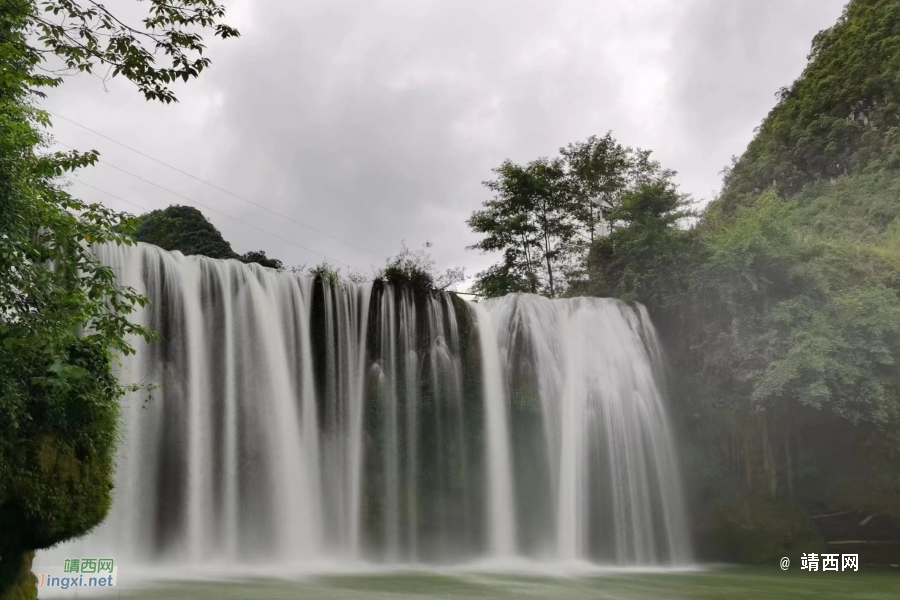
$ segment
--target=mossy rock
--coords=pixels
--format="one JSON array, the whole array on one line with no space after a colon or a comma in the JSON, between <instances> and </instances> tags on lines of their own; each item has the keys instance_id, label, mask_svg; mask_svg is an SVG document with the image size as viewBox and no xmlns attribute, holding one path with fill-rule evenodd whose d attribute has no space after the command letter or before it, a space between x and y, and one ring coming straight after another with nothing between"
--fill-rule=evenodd
<instances>
[{"instance_id":1,"label":"mossy rock","mask_svg":"<svg viewBox=\"0 0 900 600\"><path fill-rule=\"evenodd\" d=\"M35 356L22 361L31 370L14 370L8 362L0 360L0 385L4 405L10 415L25 415L29 418L0 420L0 557L12 558L85 534L102 522L111 505L119 407L119 388L111 369L107 348L89 338L74 340L64 354L54 360ZM8 574L0 579L0 587L10 584L9 565L5 565ZM62 374L58 377L44 377L55 368Z\"/></svg>"}]
</instances>

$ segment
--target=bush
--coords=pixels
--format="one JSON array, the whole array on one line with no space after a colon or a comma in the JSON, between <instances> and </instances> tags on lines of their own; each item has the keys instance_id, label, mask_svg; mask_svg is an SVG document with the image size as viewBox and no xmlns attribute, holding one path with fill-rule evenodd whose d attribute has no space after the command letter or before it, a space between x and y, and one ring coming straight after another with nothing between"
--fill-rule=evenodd
<instances>
[{"instance_id":1,"label":"bush","mask_svg":"<svg viewBox=\"0 0 900 600\"><path fill-rule=\"evenodd\" d=\"M111 504L120 388L110 369L108 351L96 340L81 338L72 340L55 356L34 352L25 344L18 347L19 361L0 360L0 390L4 409L0 414L0 487L0 557L15 556L23 550L45 548L88 531L104 519Z\"/></svg>"},{"instance_id":2,"label":"bush","mask_svg":"<svg viewBox=\"0 0 900 600\"><path fill-rule=\"evenodd\" d=\"M423 248L412 252L403 242L401 253L388 260L386 266L375 275L375 279L387 282L397 286L406 286L416 290L447 290L464 281L466 277L463 268L451 268L440 274L435 267L435 263L427 249L431 247L431 243L426 243Z\"/></svg>"}]
</instances>

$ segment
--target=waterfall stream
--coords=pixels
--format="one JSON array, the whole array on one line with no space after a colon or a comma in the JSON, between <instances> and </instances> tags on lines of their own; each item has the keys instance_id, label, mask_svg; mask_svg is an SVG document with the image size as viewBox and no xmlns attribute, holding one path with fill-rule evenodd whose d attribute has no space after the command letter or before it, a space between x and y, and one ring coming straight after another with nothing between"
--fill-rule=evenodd
<instances>
[{"instance_id":1,"label":"waterfall stream","mask_svg":"<svg viewBox=\"0 0 900 600\"><path fill-rule=\"evenodd\" d=\"M325 560L340 562L456 564L473 560L517 558L551 562L585 561L616 565L679 565L691 560L677 461L658 376L660 352L646 312L615 300L591 298L552 300L517 294L473 305L447 293L418 293L384 284L332 283L231 261L185 256L142 245L98 248L101 259L116 269L120 282L146 293L152 304L134 317L163 337L122 362L120 378L156 387L122 399L123 440L119 452L113 509L107 521L88 537L50 551L49 555L114 556L120 565L251 565L270 561L297 566Z\"/></svg>"}]
</instances>

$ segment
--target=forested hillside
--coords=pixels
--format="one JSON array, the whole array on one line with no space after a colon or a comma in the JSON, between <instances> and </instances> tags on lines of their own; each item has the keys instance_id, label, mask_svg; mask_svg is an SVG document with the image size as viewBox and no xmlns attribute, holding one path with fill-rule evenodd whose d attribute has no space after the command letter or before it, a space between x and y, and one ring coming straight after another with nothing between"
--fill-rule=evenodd
<instances>
[{"instance_id":1,"label":"forested hillside","mask_svg":"<svg viewBox=\"0 0 900 600\"><path fill-rule=\"evenodd\" d=\"M621 213L613 233L593 245L589 266L592 291L646 302L664 335L672 367L676 413L687 446L684 458L703 553L720 558L761 561L821 544L821 533L809 515L839 511L900 515L900 203L900 4L891 0L853 0L835 26L815 36L807 68L794 84L781 90L775 105L746 151L727 172L723 190L691 230L677 227L664 212Z\"/></svg>"},{"instance_id":2,"label":"forested hillside","mask_svg":"<svg viewBox=\"0 0 900 600\"><path fill-rule=\"evenodd\" d=\"M897 95L900 71L900 5L890 0L855 0L850 2L836 25L818 34L813 40L807 68L792 85L778 90L779 101L763 122L756 136L725 178L725 189L720 200L727 207L751 202L754 195L771 187L787 198L819 178L832 179L850 174L900 168L900 99Z\"/></svg>"},{"instance_id":3,"label":"forested hillside","mask_svg":"<svg viewBox=\"0 0 900 600\"><path fill-rule=\"evenodd\" d=\"M201 255L219 259L236 259L246 263L257 263L270 268L279 269L283 267L281 261L266 256L264 251L252 251L241 255L236 253L218 230L198 209L186 206L173 205L163 209L155 210L140 217L137 221L136 237L137 241L154 244L170 251L177 250L186 255Z\"/></svg>"}]
</instances>

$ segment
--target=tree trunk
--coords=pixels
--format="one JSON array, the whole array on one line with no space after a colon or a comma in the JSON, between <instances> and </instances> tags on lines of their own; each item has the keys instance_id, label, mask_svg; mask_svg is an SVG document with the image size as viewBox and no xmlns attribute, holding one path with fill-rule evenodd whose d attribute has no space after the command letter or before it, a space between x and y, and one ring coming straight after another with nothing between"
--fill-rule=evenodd
<instances>
[{"instance_id":1,"label":"tree trunk","mask_svg":"<svg viewBox=\"0 0 900 600\"><path fill-rule=\"evenodd\" d=\"M589 230L590 240L591 246L593 246L594 240L594 232L596 223L594 217L593 207L593 203L591 201L589 208Z\"/></svg>"},{"instance_id":2,"label":"tree trunk","mask_svg":"<svg viewBox=\"0 0 900 600\"><path fill-rule=\"evenodd\" d=\"M522 233L522 238L523 252L525 256L527 271L530 278L530 285L532 293L536 293L535 282L534 270L529 249L528 248L527 240Z\"/></svg>"},{"instance_id":3,"label":"tree trunk","mask_svg":"<svg viewBox=\"0 0 900 600\"><path fill-rule=\"evenodd\" d=\"M29 552L16 556L9 556L10 562L2 566L4 571L6 568L18 570L18 575L7 590L0 589L0 600L36 600L38 595L38 591L36 587L37 579L31 570L35 552Z\"/></svg>"},{"instance_id":4,"label":"tree trunk","mask_svg":"<svg viewBox=\"0 0 900 600\"><path fill-rule=\"evenodd\" d=\"M551 260L550 255L550 245L549 238L545 233L545 258L547 266L548 272L549 283L550 291L550 297L554 297L555 295L553 272Z\"/></svg>"},{"instance_id":5,"label":"tree trunk","mask_svg":"<svg viewBox=\"0 0 900 600\"><path fill-rule=\"evenodd\" d=\"M547 216L547 203L544 199L541 204L542 228L544 240L544 256L548 272L548 276L550 291L550 298L555 296L553 273L551 259L551 246L549 232L548 233L549 226Z\"/></svg>"}]
</instances>

